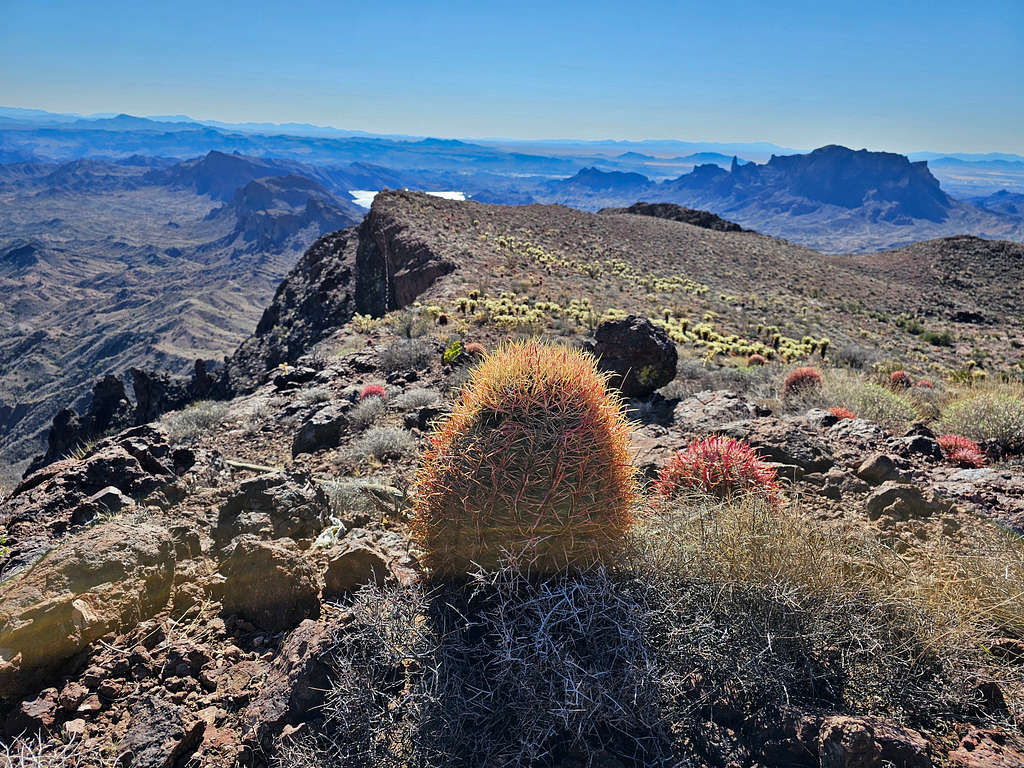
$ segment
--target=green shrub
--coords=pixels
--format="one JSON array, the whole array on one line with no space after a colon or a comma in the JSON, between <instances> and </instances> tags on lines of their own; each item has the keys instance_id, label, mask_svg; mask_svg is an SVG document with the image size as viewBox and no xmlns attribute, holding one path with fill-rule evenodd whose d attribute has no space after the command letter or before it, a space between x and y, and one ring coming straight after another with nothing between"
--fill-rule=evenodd
<instances>
[{"instance_id":1,"label":"green shrub","mask_svg":"<svg viewBox=\"0 0 1024 768\"><path fill-rule=\"evenodd\" d=\"M953 335L949 332L924 331L920 334L920 338L932 345L950 347L953 343Z\"/></svg>"},{"instance_id":2,"label":"green shrub","mask_svg":"<svg viewBox=\"0 0 1024 768\"><path fill-rule=\"evenodd\" d=\"M1024 453L1024 400L1020 388L1012 387L983 389L969 394L949 404L943 410L937 426L939 431L963 435L977 441L992 441L1007 453Z\"/></svg>"},{"instance_id":3,"label":"green shrub","mask_svg":"<svg viewBox=\"0 0 1024 768\"><path fill-rule=\"evenodd\" d=\"M841 407L853 411L858 417L872 421L892 432L898 432L905 429L920 416L909 397L846 371L835 370L829 372L824 384L822 394L823 405L829 407Z\"/></svg>"}]
</instances>

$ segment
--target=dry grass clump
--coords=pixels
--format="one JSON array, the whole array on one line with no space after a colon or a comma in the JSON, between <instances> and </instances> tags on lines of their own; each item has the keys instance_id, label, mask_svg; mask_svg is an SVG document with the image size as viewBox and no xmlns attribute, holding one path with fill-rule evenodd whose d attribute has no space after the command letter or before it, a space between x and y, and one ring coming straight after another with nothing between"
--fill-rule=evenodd
<instances>
[{"instance_id":1,"label":"dry grass clump","mask_svg":"<svg viewBox=\"0 0 1024 768\"><path fill-rule=\"evenodd\" d=\"M401 410L410 410L435 404L440 400L440 393L435 390L424 388L412 388L403 392L394 398L393 403L395 407Z\"/></svg>"},{"instance_id":2,"label":"dry grass clump","mask_svg":"<svg viewBox=\"0 0 1024 768\"><path fill-rule=\"evenodd\" d=\"M829 369L824 373L822 386L797 392L783 399L780 403L787 412L805 411L810 408L841 408L855 413L857 417L873 421L889 431L898 433L904 430L913 422L919 418L919 414L912 401L906 395L871 381L861 374L845 369Z\"/></svg>"},{"instance_id":3,"label":"dry grass clump","mask_svg":"<svg viewBox=\"0 0 1024 768\"><path fill-rule=\"evenodd\" d=\"M169 441L173 444L191 442L221 425L227 418L230 407L227 402L205 400L196 402L182 410L166 414L160 420L160 424L167 430Z\"/></svg>"},{"instance_id":4,"label":"dry grass clump","mask_svg":"<svg viewBox=\"0 0 1024 768\"><path fill-rule=\"evenodd\" d=\"M428 338L411 338L397 341L378 349L377 354L385 371L390 372L425 368L435 355L434 343Z\"/></svg>"},{"instance_id":5,"label":"dry grass clump","mask_svg":"<svg viewBox=\"0 0 1024 768\"><path fill-rule=\"evenodd\" d=\"M974 389L954 400L943 409L937 426L940 431L963 435L977 441L992 442L1004 453L1024 453L1024 389L1017 384L984 385Z\"/></svg>"},{"instance_id":6,"label":"dry grass clump","mask_svg":"<svg viewBox=\"0 0 1024 768\"><path fill-rule=\"evenodd\" d=\"M357 429L361 430L370 426L385 409L385 401L378 397L369 397L357 403L349 410L348 415L350 423Z\"/></svg>"},{"instance_id":7,"label":"dry grass clump","mask_svg":"<svg viewBox=\"0 0 1024 768\"><path fill-rule=\"evenodd\" d=\"M601 560L618 546L632 519L636 485L629 450L629 430L620 400L609 391L593 357L576 349L528 341L509 343L484 359L474 370L450 416L439 425L423 457L418 477L412 532L415 543L424 553L423 561L436 575L464 574L476 565L495 566L504 550L530 548L540 570L558 570L569 565L587 565Z\"/></svg>"},{"instance_id":8,"label":"dry grass clump","mask_svg":"<svg viewBox=\"0 0 1024 768\"><path fill-rule=\"evenodd\" d=\"M294 394L294 401L299 404L305 406L310 406L326 402L332 399L333 394L330 388L325 386L315 386L300 390Z\"/></svg>"},{"instance_id":9,"label":"dry grass clump","mask_svg":"<svg viewBox=\"0 0 1024 768\"><path fill-rule=\"evenodd\" d=\"M416 445L416 440L410 432L399 428L385 427L371 428L352 443L351 450L356 457L372 457L378 460L399 458L413 450Z\"/></svg>"}]
</instances>

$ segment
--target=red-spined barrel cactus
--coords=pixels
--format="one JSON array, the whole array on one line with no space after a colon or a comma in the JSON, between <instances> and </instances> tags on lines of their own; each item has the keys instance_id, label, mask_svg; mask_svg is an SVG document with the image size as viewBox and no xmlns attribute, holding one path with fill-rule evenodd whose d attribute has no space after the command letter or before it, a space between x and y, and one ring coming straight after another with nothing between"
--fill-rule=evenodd
<instances>
[{"instance_id":1,"label":"red-spined barrel cactus","mask_svg":"<svg viewBox=\"0 0 1024 768\"><path fill-rule=\"evenodd\" d=\"M829 412L839 420L847 420L856 418L856 414L852 410L842 407L833 407L828 409Z\"/></svg>"},{"instance_id":2,"label":"red-spined barrel cactus","mask_svg":"<svg viewBox=\"0 0 1024 768\"><path fill-rule=\"evenodd\" d=\"M375 384L368 384L360 391L359 398L361 402L371 397L375 397L383 400L387 399L386 391L383 386Z\"/></svg>"},{"instance_id":3,"label":"red-spined barrel cactus","mask_svg":"<svg viewBox=\"0 0 1024 768\"><path fill-rule=\"evenodd\" d=\"M889 384L892 389L897 390L910 389L913 383L913 382L909 374L902 370L896 370L889 374Z\"/></svg>"},{"instance_id":4,"label":"red-spined barrel cactus","mask_svg":"<svg viewBox=\"0 0 1024 768\"><path fill-rule=\"evenodd\" d=\"M687 491L695 491L726 500L742 494L751 493L762 495L773 507L782 503L781 491L775 470L761 459L747 442L723 436L711 436L693 440L684 451L677 453L662 470L655 485L655 492L663 497L670 498Z\"/></svg>"},{"instance_id":5,"label":"red-spined barrel cactus","mask_svg":"<svg viewBox=\"0 0 1024 768\"><path fill-rule=\"evenodd\" d=\"M450 416L438 426L425 452L417 478L411 529L414 541L423 552L424 563L436 576L460 576L477 567L496 567L505 552L524 556L535 572L551 572L603 561L616 550L631 523L637 494L635 472L629 453L629 429L619 399L606 388L606 381L590 355L577 350L528 341L505 344L478 364Z\"/></svg>"},{"instance_id":6,"label":"red-spined barrel cactus","mask_svg":"<svg viewBox=\"0 0 1024 768\"><path fill-rule=\"evenodd\" d=\"M799 367L790 372L782 384L782 396L787 396L807 393L821 388L823 384L823 378L820 371L812 367Z\"/></svg>"},{"instance_id":7,"label":"red-spined barrel cactus","mask_svg":"<svg viewBox=\"0 0 1024 768\"><path fill-rule=\"evenodd\" d=\"M952 463L958 466L970 468L980 468L986 464L986 456L977 443L963 436L954 434L942 434L936 438L945 458Z\"/></svg>"}]
</instances>

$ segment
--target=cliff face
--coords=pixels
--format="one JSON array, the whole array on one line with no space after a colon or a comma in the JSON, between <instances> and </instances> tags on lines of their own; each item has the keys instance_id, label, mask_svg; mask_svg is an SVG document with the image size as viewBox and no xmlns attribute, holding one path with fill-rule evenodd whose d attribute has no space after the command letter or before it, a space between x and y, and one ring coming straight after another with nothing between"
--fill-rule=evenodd
<instances>
[{"instance_id":1,"label":"cliff face","mask_svg":"<svg viewBox=\"0 0 1024 768\"><path fill-rule=\"evenodd\" d=\"M332 331L350 320L355 312L376 316L408 305L439 278L455 269L454 261L439 255L411 233L388 209L391 199L400 199L409 193L385 192L378 196L361 225L322 237L314 243L278 288L271 304L264 313L253 335L242 344L228 362L227 373L230 391L245 392L264 381L268 372L281 363L294 360Z\"/></svg>"}]
</instances>

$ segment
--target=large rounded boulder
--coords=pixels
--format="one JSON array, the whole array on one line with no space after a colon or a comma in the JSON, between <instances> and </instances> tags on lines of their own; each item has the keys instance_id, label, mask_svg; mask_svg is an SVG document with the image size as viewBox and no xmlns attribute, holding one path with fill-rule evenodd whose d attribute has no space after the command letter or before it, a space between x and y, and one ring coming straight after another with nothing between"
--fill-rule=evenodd
<instances>
[{"instance_id":1,"label":"large rounded boulder","mask_svg":"<svg viewBox=\"0 0 1024 768\"><path fill-rule=\"evenodd\" d=\"M626 397L646 397L673 380L676 374L678 357L676 347L666 332L644 317L630 315L623 319L606 321L600 324L596 331L594 352L598 359L599 368L612 374L609 384L620 390Z\"/></svg>"}]
</instances>

